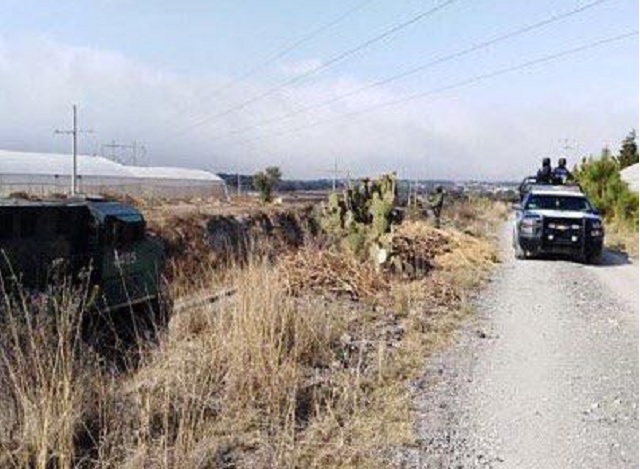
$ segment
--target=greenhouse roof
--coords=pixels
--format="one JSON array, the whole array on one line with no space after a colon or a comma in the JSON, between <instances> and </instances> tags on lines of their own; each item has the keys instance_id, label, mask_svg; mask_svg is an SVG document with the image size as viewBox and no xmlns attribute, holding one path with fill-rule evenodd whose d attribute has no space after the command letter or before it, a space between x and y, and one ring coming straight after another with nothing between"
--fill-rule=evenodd
<instances>
[{"instance_id":1,"label":"greenhouse roof","mask_svg":"<svg viewBox=\"0 0 640 469\"><path fill-rule=\"evenodd\" d=\"M78 174L82 176L167 179L182 180L204 180L222 182L220 177L210 172L201 170L175 167L153 167L127 166L100 156L78 155ZM0 150L0 174L27 175L70 175L72 160L71 155L67 154L20 152L4 150Z\"/></svg>"}]
</instances>

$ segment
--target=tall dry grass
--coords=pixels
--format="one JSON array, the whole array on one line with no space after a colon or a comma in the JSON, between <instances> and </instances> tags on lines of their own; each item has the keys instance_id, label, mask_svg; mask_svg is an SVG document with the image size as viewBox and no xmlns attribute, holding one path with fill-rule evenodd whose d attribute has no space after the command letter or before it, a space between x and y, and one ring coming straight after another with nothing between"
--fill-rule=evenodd
<instances>
[{"instance_id":1,"label":"tall dry grass","mask_svg":"<svg viewBox=\"0 0 640 469\"><path fill-rule=\"evenodd\" d=\"M154 343L139 343L137 365L114 370L82 338L81 318L88 313L86 292L68 284L53 290L46 302L31 305L24 294L2 293L0 420L0 467L204 468L209 467L384 467L384 447L412 443L411 393L405 382L420 375L426 355L445 342L465 313L465 290L475 285L493 261L491 245L484 239L449 228L443 231L455 248L435 261L436 269L426 278L414 282L394 281L386 302L370 304L343 299L291 294L281 272L264 260L227 270L223 280L207 269L189 275L195 289L223 285L237 292L214 303L176 314Z\"/></svg>"},{"instance_id":2,"label":"tall dry grass","mask_svg":"<svg viewBox=\"0 0 640 469\"><path fill-rule=\"evenodd\" d=\"M47 295L34 300L22 287L12 287L2 281L0 299L0 467L70 467L76 463L78 456L76 437L80 434L87 402L92 401L93 356L83 343L81 336L82 314L86 311L89 298L86 286L75 286L60 279Z\"/></svg>"},{"instance_id":3,"label":"tall dry grass","mask_svg":"<svg viewBox=\"0 0 640 469\"><path fill-rule=\"evenodd\" d=\"M141 467L182 468L238 466L243 467L322 467L342 461L366 461L368 457L357 437L358 432L372 432L370 423L363 425L361 417L376 399L381 410L384 396L376 394L376 382L364 357L366 350L343 339L349 328L349 316L337 305L290 297L272 266L262 262L234 272L232 282L238 294L215 305L177 314L156 345L147 349L137 367L116 372L103 364L81 337L80 317L87 311L78 291L56 292L40 310L5 295L3 332L9 332L1 342L3 384L0 447L0 467ZM384 428L384 421L377 419L378 429Z\"/></svg>"}]
</instances>

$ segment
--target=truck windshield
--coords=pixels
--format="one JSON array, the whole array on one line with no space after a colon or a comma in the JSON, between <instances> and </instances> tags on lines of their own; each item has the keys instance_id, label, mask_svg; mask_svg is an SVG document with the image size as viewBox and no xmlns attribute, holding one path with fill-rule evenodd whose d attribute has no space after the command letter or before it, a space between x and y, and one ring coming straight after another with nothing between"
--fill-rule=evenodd
<instances>
[{"instance_id":1,"label":"truck windshield","mask_svg":"<svg viewBox=\"0 0 640 469\"><path fill-rule=\"evenodd\" d=\"M529 196L524 209L532 210L541 209L571 211L581 211L588 212L593 211L593 208L589 202L585 197L573 196L547 195L534 195Z\"/></svg>"}]
</instances>

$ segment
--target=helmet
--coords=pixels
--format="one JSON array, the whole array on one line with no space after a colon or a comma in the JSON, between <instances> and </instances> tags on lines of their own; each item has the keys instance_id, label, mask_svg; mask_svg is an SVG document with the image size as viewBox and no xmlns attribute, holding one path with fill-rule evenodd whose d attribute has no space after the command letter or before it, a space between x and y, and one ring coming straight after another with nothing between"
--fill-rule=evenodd
<instances>
[{"instance_id":1,"label":"helmet","mask_svg":"<svg viewBox=\"0 0 640 469\"><path fill-rule=\"evenodd\" d=\"M542 159L542 166L549 166L551 165L551 161L550 158L546 157Z\"/></svg>"},{"instance_id":2,"label":"helmet","mask_svg":"<svg viewBox=\"0 0 640 469\"><path fill-rule=\"evenodd\" d=\"M561 167L565 167L567 163L566 158L562 157L563 158L559 158L558 162L558 166Z\"/></svg>"}]
</instances>

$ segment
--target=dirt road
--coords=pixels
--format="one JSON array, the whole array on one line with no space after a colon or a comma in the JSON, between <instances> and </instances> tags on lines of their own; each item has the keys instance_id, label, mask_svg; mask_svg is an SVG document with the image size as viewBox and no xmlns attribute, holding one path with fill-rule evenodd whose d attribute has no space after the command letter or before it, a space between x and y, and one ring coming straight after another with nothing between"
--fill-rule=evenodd
<instances>
[{"instance_id":1,"label":"dirt road","mask_svg":"<svg viewBox=\"0 0 640 469\"><path fill-rule=\"evenodd\" d=\"M404 450L394 464L400 467L455 468L478 467L514 468L618 468L638 467L638 267L621 256L607 253L600 266L587 266L563 260L515 260L510 249L509 228L505 227L503 238L503 263L487 288L478 299L476 316L465 325L450 348L431 362L423 381L415 384L419 389L420 447Z\"/></svg>"}]
</instances>

